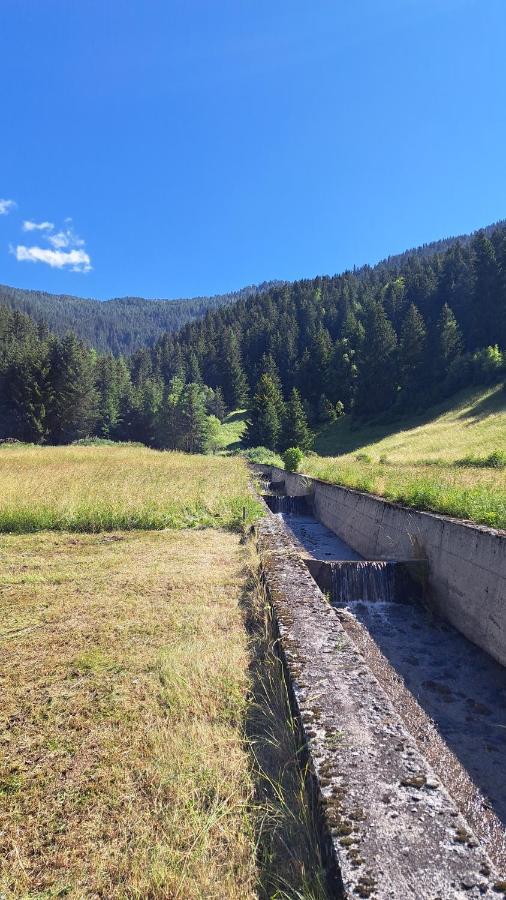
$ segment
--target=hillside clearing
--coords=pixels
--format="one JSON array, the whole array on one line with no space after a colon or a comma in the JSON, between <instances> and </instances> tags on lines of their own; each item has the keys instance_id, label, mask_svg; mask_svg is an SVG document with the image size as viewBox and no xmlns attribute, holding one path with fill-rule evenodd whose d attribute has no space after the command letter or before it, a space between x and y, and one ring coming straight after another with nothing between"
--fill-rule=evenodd
<instances>
[{"instance_id":1,"label":"hillside clearing","mask_svg":"<svg viewBox=\"0 0 506 900\"><path fill-rule=\"evenodd\" d=\"M238 528L253 521L261 509L248 490L248 472L244 461L236 457L225 460L219 457L186 455L178 452L160 452L144 448L124 446L81 446L49 447L5 445L0 450L0 532L28 533L46 529L87 532L133 529L152 529L198 527L217 527Z\"/></svg>"}]
</instances>

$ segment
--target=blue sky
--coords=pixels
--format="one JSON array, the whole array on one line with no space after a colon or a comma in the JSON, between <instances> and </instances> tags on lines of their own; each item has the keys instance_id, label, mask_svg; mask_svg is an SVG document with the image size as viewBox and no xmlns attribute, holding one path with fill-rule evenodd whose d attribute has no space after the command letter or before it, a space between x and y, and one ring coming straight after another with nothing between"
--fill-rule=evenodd
<instances>
[{"instance_id":1,"label":"blue sky","mask_svg":"<svg viewBox=\"0 0 506 900\"><path fill-rule=\"evenodd\" d=\"M0 283L103 298L128 294L152 297L179 297L221 292L272 278L293 279L344 270L443 236L472 230L506 216L506 0L75 0L2 0L0 7L1 110L0 179L0 201Z\"/></svg>"}]
</instances>

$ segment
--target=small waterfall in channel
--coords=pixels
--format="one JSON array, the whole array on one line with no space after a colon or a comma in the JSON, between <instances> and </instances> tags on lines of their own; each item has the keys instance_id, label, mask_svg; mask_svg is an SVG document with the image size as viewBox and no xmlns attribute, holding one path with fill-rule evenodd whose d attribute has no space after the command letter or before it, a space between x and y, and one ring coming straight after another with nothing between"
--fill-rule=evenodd
<instances>
[{"instance_id":1,"label":"small waterfall in channel","mask_svg":"<svg viewBox=\"0 0 506 900\"><path fill-rule=\"evenodd\" d=\"M302 496L291 496L271 494L264 497L267 504L273 513L283 513L289 515L307 515L309 510L306 497Z\"/></svg>"},{"instance_id":2,"label":"small waterfall in channel","mask_svg":"<svg viewBox=\"0 0 506 900\"><path fill-rule=\"evenodd\" d=\"M361 601L370 603L379 602L392 603L396 601L395 592L395 562L385 561L337 561L331 563L332 587L332 602L339 606L355 601Z\"/></svg>"}]
</instances>

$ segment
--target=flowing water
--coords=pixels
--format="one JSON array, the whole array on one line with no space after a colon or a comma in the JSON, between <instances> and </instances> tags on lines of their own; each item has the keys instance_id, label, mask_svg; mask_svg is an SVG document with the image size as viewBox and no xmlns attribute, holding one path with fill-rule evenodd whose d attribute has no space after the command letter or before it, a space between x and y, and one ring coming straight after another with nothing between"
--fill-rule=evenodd
<instances>
[{"instance_id":1,"label":"flowing water","mask_svg":"<svg viewBox=\"0 0 506 900\"><path fill-rule=\"evenodd\" d=\"M429 718L433 721L444 742L459 760L473 782L487 798L491 808L502 822L506 825L506 669L469 641L450 625L419 606L404 602L402 597L395 597L395 563L364 560L332 532L296 504L286 503L278 513L292 533L299 547L316 559L330 562L332 571L332 603L339 609L342 623L351 636L360 638L360 629L364 630Z\"/></svg>"},{"instance_id":2,"label":"flowing water","mask_svg":"<svg viewBox=\"0 0 506 900\"><path fill-rule=\"evenodd\" d=\"M353 637L357 627L365 628L383 655L425 712L435 724L442 738L467 771L471 779L488 799L493 810L501 821L506 825L506 669L468 640L449 624L416 605L393 602L363 602L359 600L346 602L341 622Z\"/></svg>"},{"instance_id":3,"label":"flowing water","mask_svg":"<svg viewBox=\"0 0 506 900\"><path fill-rule=\"evenodd\" d=\"M315 558L327 561L338 560L362 560L362 557L337 536L306 511L288 512L285 506L285 510L274 510L292 533L299 547L310 554ZM305 498L275 498L281 500L305 500Z\"/></svg>"},{"instance_id":4,"label":"flowing water","mask_svg":"<svg viewBox=\"0 0 506 900\"><path fill-rule=\"evenodd\" d=\"M336 561L331 563L332 583L332 589L331 598L333 603L340 605L359 600L371 603L395 601L395 563L387 561L366 561L350 562Z\"/></svg>"}]
</instances>

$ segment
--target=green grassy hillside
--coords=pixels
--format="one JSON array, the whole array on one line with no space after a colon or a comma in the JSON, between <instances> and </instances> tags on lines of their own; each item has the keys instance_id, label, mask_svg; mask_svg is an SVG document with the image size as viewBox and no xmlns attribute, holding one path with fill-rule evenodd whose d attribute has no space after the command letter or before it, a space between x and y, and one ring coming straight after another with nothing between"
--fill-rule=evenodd
<instances>
[{"instance_id":1,"label":"green grassy hillside","mask_svg":"<svg viewBox=\"0 0 506 900\"><path fill-rule=\"evenodd\" d=\"M439 460L453 462L471 454L487 456L492 450L501 449L506 450L506 386L502 383L491 387L462 391L439 406L430 408L423 415L411 416L384 424L357 425L348 415L323 430L317 437L315 449L320 456L347 456L357 452L366 453L375 461L386 455L390 462L407 463Z\"/></svg>"},{"instance_id":2,"label":"green grassy hillside","mask_svg":"<svg viewBox=\"0 0 506 900\"><path fill-rule=\"evenodd\" d=\"M490 387L463 392L420 416L384 423L360 425L345 417L322 431L316 441L317 454L305 458L302 467L304 473L333 482L380 495L416 508L435 511L506 530L506 391L503 383Z\"/></svg>"}]
</instances>

